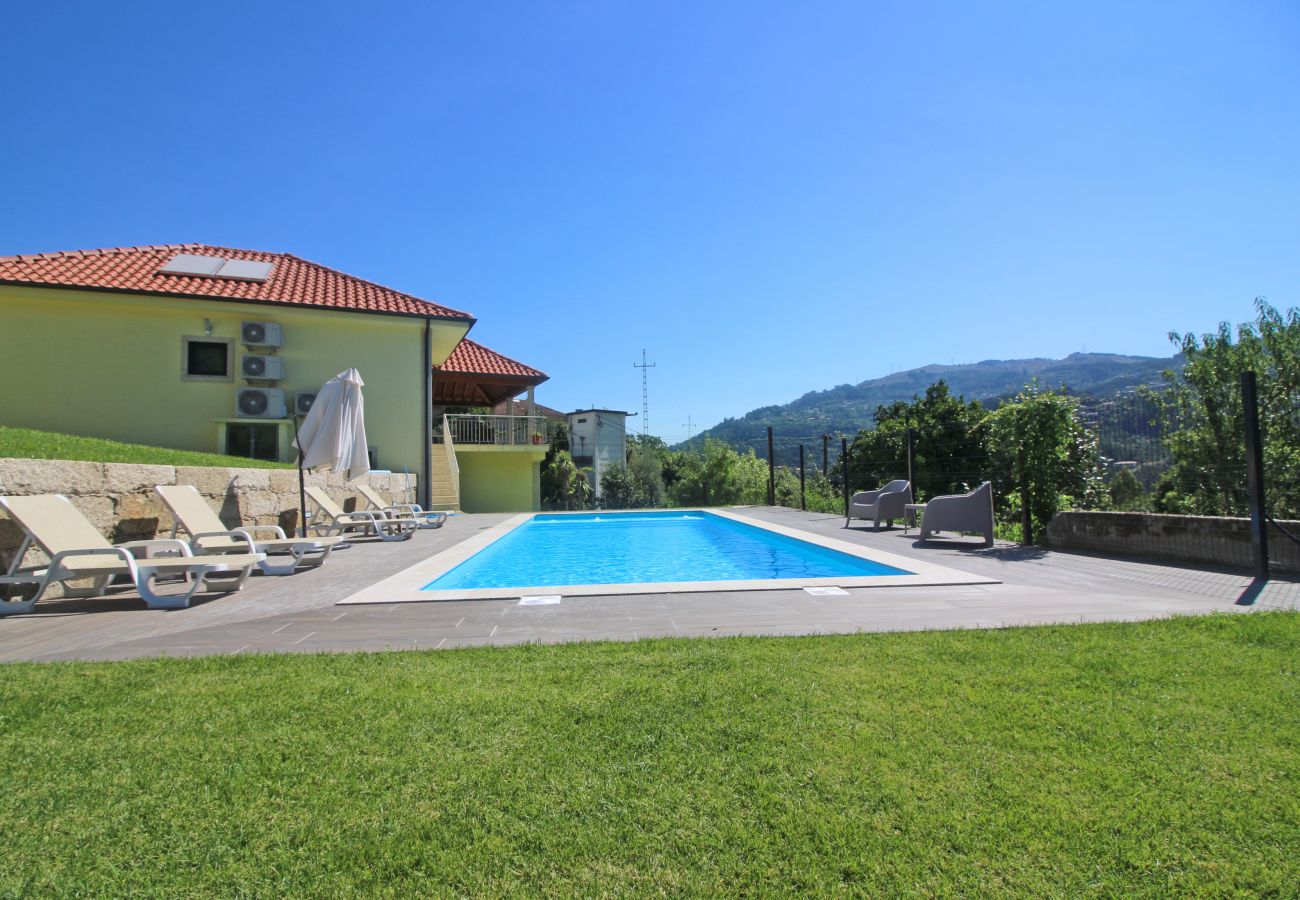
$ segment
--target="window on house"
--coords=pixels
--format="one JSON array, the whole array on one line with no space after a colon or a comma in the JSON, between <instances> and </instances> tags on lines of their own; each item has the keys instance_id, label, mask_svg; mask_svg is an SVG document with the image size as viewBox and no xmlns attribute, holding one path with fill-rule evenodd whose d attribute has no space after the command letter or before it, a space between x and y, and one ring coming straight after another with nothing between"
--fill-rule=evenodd
<instances>
[{"instance_id":1,"label":"window on house","mask_svg":"<svg viewBox=\"0 0 1300 900\"><path fill-rule=\"evenodd\" d=\"M279 456L279 435L280 429L276 423L260 424L230 423L226 424L225 451L228 455L264 460L277 460Z\"/></svg>"},{"instance_id":2,"label":"window on house","mask_svg":"<svg viewBox=\"0 0 1300 900\"><path fill-rule=\"evenodd\" d=\"M184 337L182 351L182 379L197 381L233 381L232 373L233 357L233 339L222 339L191 337Z\"/></svg>"}]
</instances>

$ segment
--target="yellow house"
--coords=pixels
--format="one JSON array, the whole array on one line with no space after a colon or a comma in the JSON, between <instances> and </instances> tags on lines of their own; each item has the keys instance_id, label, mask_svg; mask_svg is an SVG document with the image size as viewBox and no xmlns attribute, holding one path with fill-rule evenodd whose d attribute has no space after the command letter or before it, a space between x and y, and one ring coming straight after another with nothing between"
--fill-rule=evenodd
<instances>
[{"instance_id":1,"label":"yellow house","mask_svg":"<svg viewBox=\"0 0 1300 900\"><path fill-rule=\"evenodd\" d=\"M475 317L287 254L185 244L37 254L0 258L0 424L169 447L291 461L294 425L321 384L342 370L355 366L365 379L366 427L377 468L418 473L423 503L460 506L468 511L537 509L537 465L546 449L534 443L534 421L529 416L495 417L475 425L474 418L434 415L437 380L456 379L468 397L478 376L491 391L528 391L547 376L474 343L454 357ZM457 427L470 439L494 438L480 450L457 446ZM472 370L480 359L489 369L480 375ZM455 371L439 374L451 360Z\"/></svg>"}]
</instances>

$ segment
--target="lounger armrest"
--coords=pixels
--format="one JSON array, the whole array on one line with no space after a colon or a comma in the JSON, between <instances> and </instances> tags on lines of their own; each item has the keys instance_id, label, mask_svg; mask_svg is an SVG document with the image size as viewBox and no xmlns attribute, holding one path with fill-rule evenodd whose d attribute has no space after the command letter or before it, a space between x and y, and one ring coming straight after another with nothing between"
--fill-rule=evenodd
<instances>
[{"instance_id":1,"label":"lounger armrest","mask_svg":"<svg viewBox=\"0 0 1300 900\"><path fill-rule=\"evenodd\" d=\"M130 551L137 548L156 548L164 550L176 550L180 556L192 556L193 552L189 544L183 540L175 539L151 539L126 542L114 545L115 547Z\"/></svg>"},{"instance_id":2,"label":"lounger armrest","mask_svg":"<svg viewBox=\"0 0 1300 900\"><path fill-rule=\"evenodd\" d=\"M414 504L395 504L386 508L385 512L391 512L406 516L414 516L419 515L423 512L419 506Z\"/></svg>"},{"instance_id":3,"label":"lounger armrest","mask_svg":"<svg viewBox=\"0 0 1300 900\"><path fill-rule=\"evenodd\" d=\"M63 551L55 554L50 560L46 573L57 572L63 565L65 560L94 556L115 556L121 559L128 568L133 582L138 578L137 559L123 546ZM70 571L76 570L74 566Z\"/></svg>"},{"instance_id":4,"label":"lounger armrest","mask_svg":"<svg viewBox=\"0 0 1300 900\"><path fill-rule=\"evenodd\" d=\"M278 525L272 524L246 526L234 530L236 533L245 534L251 539L256 540L256 536L259 531L264 531L269 530L273 532L276 538L283 540L288 538L283 528Z\"/></svg>"},{"instance_id":5,"label":"lounger armrest","mask_svg":"<svg viewBox=\"0 0 1300 900\"><path fill-rule=\"evenodd\" d=\"M349 513L345 513L335 519L335 524L358 524L367 523L374 524L383 521L385 518L381 512L367 511L362 510Z\"/></svg>"},{"instance_id":6,"label":"lounger armrest","mask_svg":"<svg viewBox=\"0 0 1300 900\"><path fill-rule=\"evenodd\" d=\"M932 498L925 505L925 511L927 514L936 510L941 510L955 506L959 508L966 499L965 495L945 495Z\"/></svg>"},{"instance_id":7,"label":"lounger armrest","mask_svg":"<svg viewBox=\"0 0 1300 900\"><path fill-rule=\"evenodd\" d=\"M246 553L253 554L257 552L253 539L250 535L242 531L236 530L230 531L205 532L193 535L191 542L191 548L202 551L208 549L203 547L202 541L206 538L224 537L246 545ZM230 549L226 547L221 549Z\"/></svg>"}]
</instances>

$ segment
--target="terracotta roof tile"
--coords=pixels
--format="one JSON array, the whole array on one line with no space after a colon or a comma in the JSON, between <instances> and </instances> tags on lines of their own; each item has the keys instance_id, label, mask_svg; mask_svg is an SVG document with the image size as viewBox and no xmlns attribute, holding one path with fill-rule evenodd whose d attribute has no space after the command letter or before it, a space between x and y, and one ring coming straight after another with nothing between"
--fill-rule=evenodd
<instances>
[{"instance_id":1,"label":"terracotta roof tile","mask_svg":"<svg viewBox=\"0 0 1300 900\"><path fill-rule=\"evenodd\" d=\"M487 375L499 375L517 377L528 380L535 380L539 383L549 378L545 373L503 355L467 338L461 341L441 367L435 367L438 371Z\"/></svg>"},{"instance_id":2,"label":"terracotta roof tile","mask_svg":"<svg viewBox=\"0 0 1300 900\"><path fill-rule=\"evenodd\" d=\"M156 245L0 257L0 283L57 286L210 299L298 305L395 314L473 320L469 314L373 283L288 254L227 248L198 244ZM241 281L212 277L160 274L158 270L179 253L273 263L272 273L266 282Z\"/></svg>"}]
</instances>

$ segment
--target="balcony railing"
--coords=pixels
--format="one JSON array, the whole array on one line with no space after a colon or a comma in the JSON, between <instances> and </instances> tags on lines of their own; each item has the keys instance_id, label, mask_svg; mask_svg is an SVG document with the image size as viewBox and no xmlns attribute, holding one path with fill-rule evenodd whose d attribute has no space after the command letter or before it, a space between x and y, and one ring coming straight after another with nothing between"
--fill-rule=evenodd
<instances>
[{"instance_id":1,"label":"balcony railing","mask_svg":"<svg viewBox=\"0 0 1300 900\"><path fill-rule=\"evenodd\" d=\"M488 445L507 446L542 445L546 443L544 417L453 414L444 416L444 428L449 429L452 442L457 445ZM435 442L441 442L442 434L435 434Z\"/></svg>"}]
</instances>

